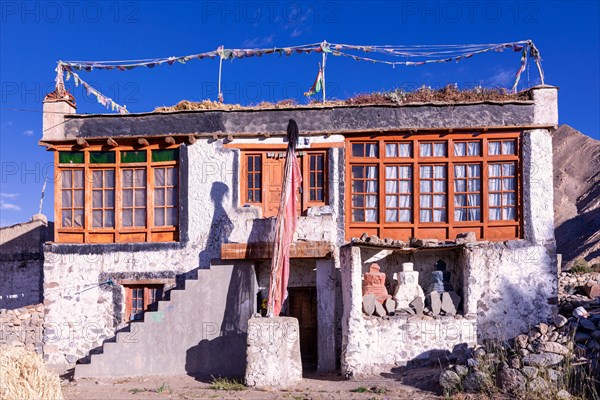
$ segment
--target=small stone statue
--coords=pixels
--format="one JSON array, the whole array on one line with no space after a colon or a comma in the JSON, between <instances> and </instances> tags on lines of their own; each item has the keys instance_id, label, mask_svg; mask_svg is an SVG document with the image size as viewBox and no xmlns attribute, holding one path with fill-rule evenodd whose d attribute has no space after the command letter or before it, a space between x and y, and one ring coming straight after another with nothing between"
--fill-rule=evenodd
<instances>
[{"instance_id":1,"label":"small stone statue","mask_svg":"<svg viewBox=\"0 0 600 400\"><path fill-rule=\"evenodd\" d=\"M431 272L431 283L429 287L429 293L434 292L434 291L440 293L453 291L454 290L451 283L450 284L451 275L450 271L446 271L446 263L442 260L438 260L435 265L436 270Z\"/></svg>"},{"instance_id":2,"label":"small stone statue","mask_svg":"<svg viewBox=\"0 0 600 400\"><path fill-rule=\"evenodd\" d=\"M431 309L433 316L436 317L443 311L447 315L453 316L456 315L461 298L455 291L450 281L451 279L451 275L450 271L446 271L446 263L442 260L438 260L435 265L436 270L431 273L431 281L428 292L427 304Z\"/></svg>"},{"instance_id":3,"label":"small stone statue","mask_svg":"<svg viewBox=\"0 0 600 400\"><path fill-rule=\"evenodd\" d=\"M408 262L402 264L402 271L395 273L394 278L397 282L396 288L394 292L394 299L396 302L396 310L411 309L410 304L418 297L424 300L424 292L418 282L419 272L413 270L413 263Z\"/></svg>"},{"instance_id":4,"label":"small stone statue","mask_svg":"<svg viewBox=\"0 0 600 400\"><path fill-rule=\"evenodd\" d=\"M380 267L377 263L370 264L370 272L365 273L363 277L363 296L369 294L373 294L376 298L378 302L383 304L389 297L385 284L386 274L380 272Z\"/></svg>"}]
</instances>

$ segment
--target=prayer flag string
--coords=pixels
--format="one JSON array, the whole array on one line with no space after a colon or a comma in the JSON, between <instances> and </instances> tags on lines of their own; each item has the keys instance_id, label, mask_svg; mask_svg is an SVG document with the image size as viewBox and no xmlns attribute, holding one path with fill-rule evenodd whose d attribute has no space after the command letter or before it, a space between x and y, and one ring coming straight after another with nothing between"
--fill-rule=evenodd
<instances>
[{"instance_id":1,"label":"prayer flag string","mask_svg":"<svg viewBox=\"0 0 600 400\"><path fill-rule=\"evenodd\" d=\"M240 49L227 49L221 46L215 50L201 53L183 56L149 59L110 61L59 61L56 70L56 89L64 90L63 74L67 73L67 79L72 75L77 86L80 82L85 88L88 94L94 95L100 104L123 113L128 113L126 108L117 104L111 99L103 95L80 78L75 71L110 70L125 71L141 67L152 68L161 65L185 64L192 60L213 59L219 57L219 88L221 83L222 61L274 54L289 56L293 54L303 54L320 53L325 57L328 53L334 56L341 56L351 58L355 60L390 65L394 68L398 65L407 66L418 66L436 63L458 62L476 55L493 51L500 52L510 48L515 52L521 52L521 64L515 76L515 80L512 90L516 91L521 75L527 64L527 58L533 58L536 64L542 85L544 82L544 74L542 69L540 52L531 40L493 44L439 45L357 45L329 43L325 42L286 47ZM370 53L374 56L357 55L353 53ZM394 57L401 57L407 61L396 61ZM221 101L222 95L219 89L219 100ZM384 57L391 57L391 60Z\"/></svg>"}]
</instances>

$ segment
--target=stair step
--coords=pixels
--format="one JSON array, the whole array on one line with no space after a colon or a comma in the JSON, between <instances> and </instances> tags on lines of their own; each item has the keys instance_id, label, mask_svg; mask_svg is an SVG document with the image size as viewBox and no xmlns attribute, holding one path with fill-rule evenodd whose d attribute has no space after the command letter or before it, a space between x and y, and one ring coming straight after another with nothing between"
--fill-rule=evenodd
<instances>
[{"instance_id":1,"label":"stair step","mask_svg":"<svg viewBox=\"0 0 600 400\"><path fill-rule=\"evenodd\" d=\"M158 311L167 312L173 309L174 308L174 304L169 300L160 300L158 303L158 308L157 306Z\"/></svg>"},{"instance_id":2,"label":"stair step","mask_svg":"<svg viewBox=\"0 0 600 400\"><path fill-rule=\"evenodd\" d=\"M136 323L137 327L132 327L130 331L126 332L127 331L118 332L116 336L116 344L126 343L127 344L133 343L137 343L139 340L141 332L141 327L142 323Z\"/></svg>"},{"instance_id":3,"label":"stair step","mask_svg":"<svg viewBox=\"0 0 600 400\"><path fill-rule=\"evenodd\" d=\"M78 364L75 370L75 378L97 377L104 376L127 376L138 371L150 370L156 374L158 364L139 365L140 361L137 356L139 352L158 346L158 352L151 357L156 357L162 354L168 354L172 346L176 351L183 352L188 346L187 340L184 346L179 346L168 343L161 339L162 335L174 335L181 327L174 329L170 324L180 324L187 319L181 316L194 312L213 295L213 289L206 290L211 281L212 269L197 269L189 274L187 279L183 280L178 279L179 288L168 291L168 299L159 300L155 311L145 311L143 320L130 322L129 327L123 329L115 334L114 338L104 342L100 354L91 354L89 364ZM199 335L196 325L190 334ZM173 336L172 339L177 342L183 339ZM222 292L215 292L214 295L221 296Z\"/></svg>"},{"instance_id":4,"label":"stair step","mask_svg":"<svg viewBox=\"0 0 600 400\"><path fill-rule=\"evenodd\" d=\"M113 342L108 342L103 345L101 354L104 354L109 355L118 353L120 347L119 343Z\"/></svg>"}]
</instances>

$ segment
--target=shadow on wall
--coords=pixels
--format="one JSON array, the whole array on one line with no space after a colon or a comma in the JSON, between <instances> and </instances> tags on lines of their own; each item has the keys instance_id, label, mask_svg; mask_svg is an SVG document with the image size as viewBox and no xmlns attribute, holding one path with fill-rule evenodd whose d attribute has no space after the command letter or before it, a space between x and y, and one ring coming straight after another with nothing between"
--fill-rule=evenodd
<instances>
[{"instance_id":1,"label":"shadow on wall","mask_svg":"<svg viewBox=\"0 0 600 400\"><path fill-rule=\"evenodd\" d=\"M220 258L221 250L221 244L229 242L229 237L234 229L234 225L224 208L225 199L229 193L229 188L224 182L214 182L211 189L210 195L214 208L213 216L210 227L204 250L200 252L199 259L199 264L201 269L206 269L210 268L211 260L215 258Z\"/></svg>"},{"instance_id":2,"label":"shadow on wall","mask_svg":"<svg viewBox=\"0 0 600 400\"><path fill-rule=\"evenodd\" d=\"M34 217L34 220L0 229L0 308L13 309L38 304L43 301L43 264L44 260L43 245L46 241L51 241L53 232L53 222L48 223Z\"/></svg>"},{"instance_id":3,"label":"shadow on wall","mask_svg":"<svg viewBox=\"0 0 600 400\"><path fill-rule=\"evenodd\" d=\"M397 367L391 368L390 372L384 372L379 375L387 379L393 379L405 385L413 387L423 391L442 396L443 392L439 384L439 375L442 371L441 367L453 363L466 363L467 358L471 356L471 351L466 343L461 343L454 346L452 351L446 350L430 350L420 354L415 359L408 362L406 366Z\"/></svg>"},{"instance_id":4,"label":"shadow on wall","mask_svg":"<svg viewBox=\"0 0 600 400\"><path fill-rule=\"evenodd\" d=\"M494 339L509 340L522 333L527 333L534 326L542 322L548 322L558 311L558 298L552 297L549 291L552 286L557 290L558 280L549 275L545 278L539 274L532 273L517 284L508 281L503 276L498 291L485 291L478 301L477 329L478 343L482 344L484 339Z\"/></svg>"},{"instance_id":5,"label":"shadow on wall","mask_svg":"<svg viewBox=\"0 0 600 400\"><path fill-rule=\"evenodd\" d=\"M226 302L220 329L210 332L206 329L203 333L203 339L195 346L187 350L185 368L188 375L193 376L200 381L209 381L212 376L243 378L245 373L247 338L247 321L253 314L255 305L254 278L254 269L248 265L235 265L232 269L231 277L227 293ZM212 268L216 269L222 266L212 264Z\"/></svg>"}]
</instances>

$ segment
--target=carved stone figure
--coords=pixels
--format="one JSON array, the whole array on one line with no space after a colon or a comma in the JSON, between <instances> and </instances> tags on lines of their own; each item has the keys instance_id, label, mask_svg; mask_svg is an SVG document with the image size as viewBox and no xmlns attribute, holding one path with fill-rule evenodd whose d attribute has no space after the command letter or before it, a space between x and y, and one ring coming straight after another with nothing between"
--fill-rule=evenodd
<instances>
[{"instance_id":1,"label":"carved stone figure","mask_svg":"<svg viewBox=\"0 0 600 400\"><path fill-rule=\"evenodd\" d=\"M377 263L370 264L370 272L365 273L363 277L363 296L367 294L373 294L377 299L378 303L384 303L389 297L385 284L386 274L380 272L380 267Z\"/></svg>"},{"instance_id":2,"label":"carved stone figure","mask_svg":"<svg viewBox=\"0 0 600 400\"><path fill-rule=\"evenodd\" d=\"M402 263L402 271L395 273L394 278L397 282L396 288L394 292L394 299L396 302L396 310L410 309L410 305L417 297L424 298L424 293L418 282L419 272L413 270L413 263Z\"/></svg>"}]
</instances>

